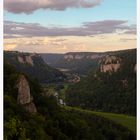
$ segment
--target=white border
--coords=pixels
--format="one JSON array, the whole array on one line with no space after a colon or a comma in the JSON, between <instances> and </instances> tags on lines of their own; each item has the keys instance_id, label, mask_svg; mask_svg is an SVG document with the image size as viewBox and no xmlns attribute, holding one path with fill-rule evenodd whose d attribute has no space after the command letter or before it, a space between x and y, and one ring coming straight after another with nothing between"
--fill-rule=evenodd
<instances>
[{"instance_id":1,"label":"white border","mask_svg":"<svg viewBox=\"0 0 140 140\"><path fill-rule=\"evenodd\" d=\"M140 62L139 64L140 58L140 51L139 47L140 43L140 0L137 0L137 140L140 140L140 118L139 120L140 116L140 101L139 103L140 99L140 95L139 92L140 94L140 89L138 85L140 81L140 73L139 75L140 67Z\"/></svg>"},{"instance_id":2,"label":"white border","mask_svg":"<svg viewBox=\"0 0 140 140\"><path fill-rule=\"evenodd\" d=\"M0 140L3 140L3 0L0 0Z\"/></svg>"}]
</instances>

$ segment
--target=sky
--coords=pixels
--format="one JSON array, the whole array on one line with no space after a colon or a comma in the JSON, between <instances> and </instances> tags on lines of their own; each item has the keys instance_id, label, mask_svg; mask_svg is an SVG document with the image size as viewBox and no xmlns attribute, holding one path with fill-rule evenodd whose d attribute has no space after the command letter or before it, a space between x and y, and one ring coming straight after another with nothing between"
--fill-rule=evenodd
<instances>
[{"instance_id":1,"label":"sky","mask_svg":"<svg viewBox=\"0 0 140 140\"><path fill-rule=\"evenodd\" d=\"M102 52L107 51L122 50L127 49L136 48L136 0L66 0L4 0L4 50L14 50L26 52L49 53L55 53L78 52Z\"/></svg>"}]
</instances>

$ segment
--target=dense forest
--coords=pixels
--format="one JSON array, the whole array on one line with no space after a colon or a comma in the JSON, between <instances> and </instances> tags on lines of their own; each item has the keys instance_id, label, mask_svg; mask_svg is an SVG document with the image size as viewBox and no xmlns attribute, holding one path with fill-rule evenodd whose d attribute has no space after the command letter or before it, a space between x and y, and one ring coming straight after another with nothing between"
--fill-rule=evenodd
<instances>
[{"instance_id":1,"label":"dense forest","mask_svg":"<svg viewBox=\"0 0 140 140\"><path fill-rule=\"evenodd\" d=\"M67 110L63 107L58 104L54 96L43 96L42 94L43 90L41 85L39 84L37 80L33 80L24 74L27 79L29 83L31 93L34 99L34 103L37 109L37 113L35 114L30 113L21 105L17 102L17 97L18 91L16 86L18 78L22 73L16 71L14 67L9 64L10 63L5 62L4 65L4 139L7 140L136 140L135 134L126 128L114 122L99 116L94 115L86 114L73 110ZM88 87L89 91L92 89L99 89L99 84L96 80L89 76L88 79L88 86L85 80L77 84L72 88L68 89L76 92L77 95L75 97L79 96L80 90L77 92L76 87L80 87L81 90L83 90L83 94L81 94L82 97L85 98L84 94ZM93 92L86 92L87 98L90 101L91 96L95 90ZM129 91L131 87L125 91L125 94L130 95ZM105 89L109 83L102 83ZM93 83L96 83L94 88L91 87ZM81 100L76 100L77 103L81 102ZM108 98L113 98L110 94ZM104 89L100 89L102 93ZM85 86L82 85L85 81ZM109 79L108 76L104 77ZM106 89L109 91L112 89ZM92 83L90 83L92 79ZM129 100L129 95L128 98Z\"/></svg>"},{"instance_id":2,"label":"dense forest","mask_svg":"<svg viewBox=\"0 0 140 140\"><path fill-rule=\"evenodd\" d=\"M95 70L97 71L92 71L87 77L82 79L79 83L71 85L68 89L67 92L66 97L66 101L67 105L80 107L92 110L111 112L128 114L135 115L136 115L136 50L129 50L127 51L120 51L112 53L116 58L120 58L115 62L116 61L112 62L116 65L118 60L120 60L120 67L118 71L114 72L115 71L109 72L103 72L102 73L100 69ZM103 65L104 61L100 61L100 65ZM104 65L107 66L109 65Z\"/></svg>"}]
</instances>

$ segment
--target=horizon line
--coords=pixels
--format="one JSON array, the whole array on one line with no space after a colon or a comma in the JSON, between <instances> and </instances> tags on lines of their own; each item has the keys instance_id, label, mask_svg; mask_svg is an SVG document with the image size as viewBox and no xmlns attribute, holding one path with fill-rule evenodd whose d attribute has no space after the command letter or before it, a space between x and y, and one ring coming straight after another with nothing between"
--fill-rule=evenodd
<instances>
[{"instance_id":1,"label":"horizon line","mask_svg":"<svg viewBox=\"0 0 140 140\"><path fill-rule=\"evenodd\" d=\"M40 52L31 52L16 50L3 50L3 52L13 52L26 53L30 53L43 54L61 54L74 53L101 53L114 52L124 51L135 50L136 49L137 51L137 47L134 48L126 49L115 50L105 51L101 52L91 51L87 52L89 51L75 51L62 53L52 52L50 52L47 53L46 51L45 53L43 52L38 53Z\"/></svg>"}]
</instances>

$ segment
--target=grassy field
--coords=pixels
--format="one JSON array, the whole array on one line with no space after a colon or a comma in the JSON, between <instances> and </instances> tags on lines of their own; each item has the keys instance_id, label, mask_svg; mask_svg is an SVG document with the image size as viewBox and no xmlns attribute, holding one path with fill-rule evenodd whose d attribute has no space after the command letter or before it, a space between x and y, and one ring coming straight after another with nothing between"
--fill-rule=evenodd
<instances>
[{"instance_id":1,"label":"grassy field","mask_svg":"<svg viewBox=\"0 0 140 140\"><path fill-rule=\"evenodd\" d=\"M65 106L65 109L70 110L75 109L73 110L79 111L84 113L88 113L96 115L103 117L107 119L109 119L123 126L128 128L130 130L136 133L136 117L124 115L122 114L109 113L103 112L91 111L78 108L73 107Z\"/></svg>"}]
</instances>

